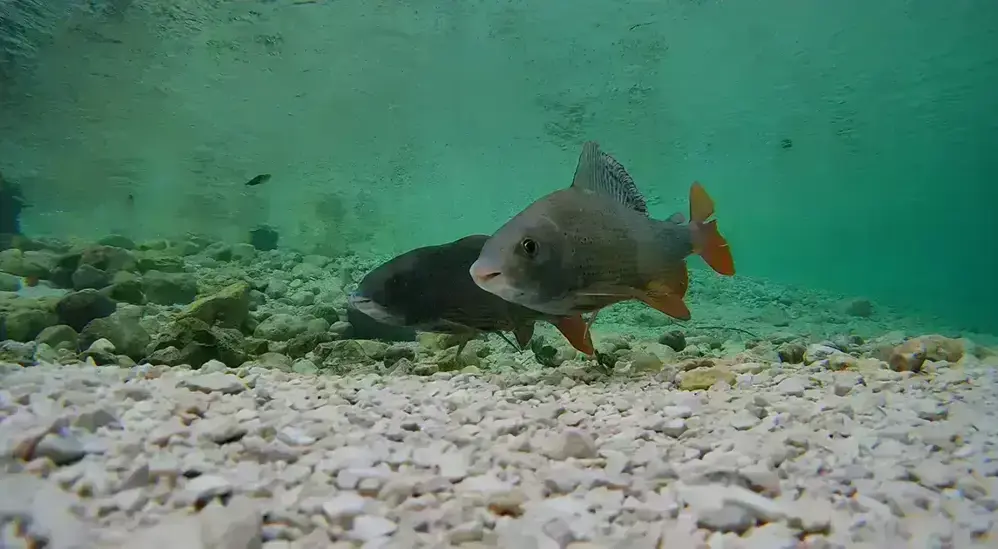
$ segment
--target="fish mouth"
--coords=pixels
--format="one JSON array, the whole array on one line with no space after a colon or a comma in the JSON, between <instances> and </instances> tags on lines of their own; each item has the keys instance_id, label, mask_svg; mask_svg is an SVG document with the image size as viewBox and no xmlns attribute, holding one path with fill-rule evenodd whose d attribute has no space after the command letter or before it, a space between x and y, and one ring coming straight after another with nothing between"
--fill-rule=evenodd
<instances>
[{"instance_id":1,"label":"fish mouth","mask_svg":"<svg viewBox=\"0 0 998 549\"><path fill-rule=\"evenodd\" d=\"M500 279L502 272L498 269L479 259L470 266L469 272L476 284L487 291L493 291L487 286L495 286L502 283L502 279Z\"/></svg>"},{"instance_id":2,"label":"fish mouth","mask_svg":"<svg viewBox=\"0 0 998 549\"><path fill-rule=\"evenodd\" d=\"M399 316L392 313L386 308L372 299L354 291L348 298L348 304L353 308L367 316L381 323L395 325L402 325L402 320Z\"/></svg>"},{"instance_id":3,"label":"fish mouth","mask_svg":"<svg viewBox=\"0 0 998 549\"><path fill-rule=\"evenodd\" d=\"M509 302L514 303L521 304L525 297L524 293L510 284L509 278L500 271L479 260L474 263L470 269L470 273L474 281L478 287Z\"/></svg>"}]
</instances>

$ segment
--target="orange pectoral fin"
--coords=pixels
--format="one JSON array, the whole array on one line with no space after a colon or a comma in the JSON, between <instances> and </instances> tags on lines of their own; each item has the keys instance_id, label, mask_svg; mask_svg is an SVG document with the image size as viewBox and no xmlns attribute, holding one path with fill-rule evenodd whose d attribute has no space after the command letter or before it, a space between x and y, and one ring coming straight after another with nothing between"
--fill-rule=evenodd
<instances>
[{"instance_id":1,"label":"orange pectoral fin","mask_svg":"<svg viewBox=\"0 0 998 549\"><path fill-rule=\"evenodd\" d=\"M595 348L591 338L591 334L587 322L579 315L562 317L552 322L574 348L587 355L592 356L595 352Z\"/></svg>"},{"instance_id":2,"label":"orange pectoral fin","mask_svg":"<svg viewBox=\"0 0 998 549\"><path fill-rule=\"evenodd\" d=\"M682 275L674 275L671 280L662 280L652 281L643 292L638 292L637 298L648 305L671 317L681 320L687 320L691 319L691 313L683 300L688 284L687 272L685 266L681 271Z\"/></svg>"}]
</instances>

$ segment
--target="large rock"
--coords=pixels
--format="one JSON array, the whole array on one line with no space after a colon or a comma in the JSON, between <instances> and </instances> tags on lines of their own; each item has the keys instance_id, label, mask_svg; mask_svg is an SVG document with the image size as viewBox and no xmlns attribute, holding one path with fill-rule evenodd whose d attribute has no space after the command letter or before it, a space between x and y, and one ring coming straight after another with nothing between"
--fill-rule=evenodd
<instances>
[{"instance_id":1,"label":"large rock","mask_svg":"<svg viewBox=\"0 0 998 549\"><path fill-rule=\"evenodd\" d=\"M218 360L230 367L237 367L247 359L242 334L237 330L210 326L202 320L188 316L182 316L167 326L161 334L148 346L146 361L152 363L161 363L170 365L185 364L198 368L210 359Z\"/></svg>"},{"instance_id":2,"label":"large rock","mask_svg":"<svg viewBox=\"0 0 998 549\"><path fill-rule=\"evenodd\" d=\"M111 342L118 353L126 355L136 361L140 360L146 356L146 350L151 342L151 338L144 328L139 324L139 319L119 312L104 318L96 319L87 324L80 334L79 343L79 348L84 349L89 348L96 340L105 339Z\"/></svg>"},{"instance_id":3,"label":"large rock","mask_svg":"<svg viewBox=\"0 0 998 549\"><path fill-rule=\"evenodd\" d=\"M82 251L79 260L80 265L88 265L94 267L112 275L120 271L135 271L137 268L137 262L135 256L128 250L113 246L98 245L90 247Z\"/></svg>"},{"instance_id":4,"label":"large rock","mask_svg":"<svg viewBox=\"0 0 998 549\"><path fill-rule=\"evenodd\" d=\"M54 325L44 329L34 338L37 342L46 344L55 349L64 349L76 352L78 348L78 333L71 327L67 325Z\"/></svg>"},{"instance_id":5,"label":"large rock","mask_svg":"<svg viewBox=\"0 0 998 549\"><path fill-rule=\"evenodd\" d=\"M32 341L46 328L58 324L59 320L56 315L47 310L36 308L20 308L7 313L3 320L4 328L3 338L24 342Z\"/></svg>"},{"instance_id":6,"label":"large rock","mask_svg":"<svg viewBox=\"0 0 998 549\"><path fill-rule=\"evenodd\" d=\"M108 316L115 312L116 304L112 299L93 289L87 289L67 294L56 304L55 311L61 323L71 326L74 330L81 331L92 320Z\"/></svg>"},{"instance_id":7,"label":"large rock","mask_svg":"<svg viewBox=\"0 0 998 549\"><path fill-rule=\"evenodd\" d=\"M256 327L254 335L259 338L274 341L287 341L307 331L308 329L308 319L293 315L282 313L272 315L263 321Z\"/></svg>"},{"instance_id":8,"label":"large rock","mask_svg":"<svg viewBox=\"0 0 998 549\"><path fill-rule=\"evenodd\" d=\"M19 276L47 279L57 263L57 257L45 251L23 251L19 249L8 249L0 252L0 271Z\"/></svg>"},{"instance_id":9,"label":"large rock","mask_svg":"<svg viewBox=\"0 0 998 549\"><path fill-rule=\"evenodd\" d=\"M189 303L194 300L197 294L197 286L196 281L192 275L185 273L168 273L156 270L152 270L145 273L143 277L143 288L146 297L150 302L163 305L182 304Z\"/></svg>"},{"instance_id":10,"label":"large rock","mask_svg":"<svg viewBox=\"0 0 998 549\"><path fill-rule=\"evenodd\" d=\"M239 329L243 326L249 313L249 299L250 285L246 282L241 281L232 284L209 296L198 299L187 308L183 315L196 318L210 325L217 325L222 327Z\"/></svg>"},{"instance_id":11,"label":"large rock","mask_svg":"<svg viewBox=\"0 0 998 549\"><path fill-rule=\"evenodd\" d=\"M92 265L82 264L72 273L71 277L73 288L77 290L88 289L101 289L111 284L112 278L110 274Z\"/></svg>"}]
</instances>

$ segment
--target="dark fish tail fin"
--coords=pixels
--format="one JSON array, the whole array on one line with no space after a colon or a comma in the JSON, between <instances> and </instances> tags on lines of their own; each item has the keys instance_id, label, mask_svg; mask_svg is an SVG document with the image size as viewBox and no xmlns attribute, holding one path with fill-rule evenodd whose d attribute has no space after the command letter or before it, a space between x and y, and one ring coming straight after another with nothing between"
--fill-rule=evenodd
<instances>
[{"instance_id":1,"label":"dark fish tail fin","mask_svg":"<svg viewBox=\"0 0 998 549\"><path fill-rule=\"evenodd\" d=\"M732 255L728 243L718 230L716 220L709 220L714 214L714 205L713 201L700 183L694 182L690 190L690 224L693 240L694 251L702 257L709 266L719 274L730 276L736 274Z\"/></svg>"},{"instance_id":2,"label":"dark fish tail fin","mask_svg":"<svg viewBox=\"0 0 998 549\"><path fill-rule=\"evenodd\" d=\"M550 320L575 349L589 356L594 356L595 350L588 324L580 315L574 315Z\"/></svg>"}]
</instances>

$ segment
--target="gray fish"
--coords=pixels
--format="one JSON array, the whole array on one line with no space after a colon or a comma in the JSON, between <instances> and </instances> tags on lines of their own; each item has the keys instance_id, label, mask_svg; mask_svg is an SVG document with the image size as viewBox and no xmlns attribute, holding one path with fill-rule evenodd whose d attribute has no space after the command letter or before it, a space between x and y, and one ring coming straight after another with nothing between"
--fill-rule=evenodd
<instances>
[{"instance_id":1,"label":"gray fish","mask_svg":"<svg viewBox=\"0 0 998 549\"><path fill-rule=\"evenodd\" d=\"M685 224L681 213L660 221L649 217L645 201L632 179L621 164L591 141L584 144L572 185L540 198L501 227L486 243L469 271L478 286L506 300L552 315L572 315L595 311L617 302L637 299L674 318L690 319L690 312L683 299L688 287L687 255L698 254L717 272L724 275L734 275L734 265L728 244L718 231L716 221L710 219L714 212L713 202L701 185L695 182L690 189L690 222Z\"/></svg>"},{"instance_id":2,"label":"gray fish","mask_svg":"<svg viewBox=\"0 0 998 549\"><path fill-rule=\"evenodd\" d=\"M368 273L350 297L350 305L379 322L429 332L462 334L472 337L480 333L499 333L511 330L522 349L530 342L536 320L545 320L555 325L572 345L581 352L592 355L594 350L587 325L580 315L549 315L509 302L478 287L469 274L469 269L481 252L483 244L490 238L486 235L473 235L445 244L417 248L392 259Z\"/></svg>"}]
</instances>

